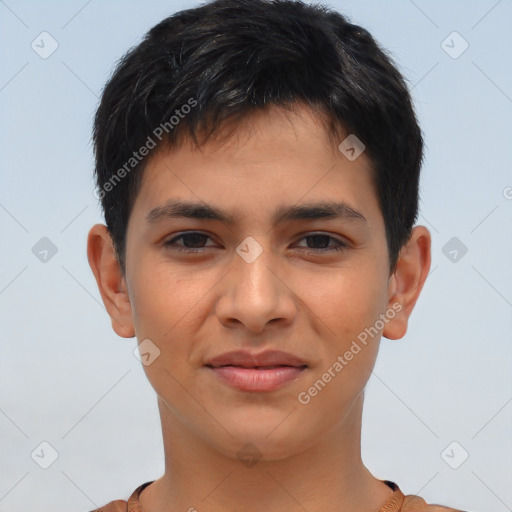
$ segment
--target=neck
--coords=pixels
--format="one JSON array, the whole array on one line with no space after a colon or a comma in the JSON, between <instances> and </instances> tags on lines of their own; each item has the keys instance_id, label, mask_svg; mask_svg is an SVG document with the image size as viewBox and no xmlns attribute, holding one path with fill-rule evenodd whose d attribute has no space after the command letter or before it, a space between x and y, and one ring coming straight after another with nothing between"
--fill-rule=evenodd
<instances>
[{"instance_id":1,"label":"neck","mask_svg":"<svg viewBox=\"0 0 512 512\"><path fill-rule=\"evenodd\" d=\"M211 512L231 512L243 508L252 512L271 512L281 510L304 512L359 512L378 511L380 507L392 493L391 489L381 481L374 478L361 461L360 439L363 398L362 392L356 399L342 422L336 430L326 433L308 447L278 460L242 461L238 458L221 453L189 431L159 398L159 404L164 438L165 460L165 474L145 489L139 497L144 512L206 511Z\"/></svg>"}]
</instances>

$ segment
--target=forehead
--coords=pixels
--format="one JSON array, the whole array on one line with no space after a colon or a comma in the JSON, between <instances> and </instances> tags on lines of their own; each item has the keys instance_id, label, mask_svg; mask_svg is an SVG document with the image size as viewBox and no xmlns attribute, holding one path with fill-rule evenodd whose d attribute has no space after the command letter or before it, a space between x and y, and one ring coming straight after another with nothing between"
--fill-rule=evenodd
<instances>
[{"instance_id":1,"label":"forehead","mask_svg":"<svg viewBox=\"0 0 512 512\"><path fill-rule=\"evenodd\" d=\"M361 207L371 215L371 209L377 205L376 192L373 181L371 164L364 152L352 162L341 153L322 119L307 109L298 109L290 112L279 108L270 108L253 114L234 127L230 127L198 149L187 142L176 148L161 149L152 156L145 169L134 209L149 220L156 215L155 211L171 198L201 202L220 207L226 212L261 216L262 210L275 215L277 205L305 203L343 201L348 207L359 211Z\"/></svg>"}]
</instances>

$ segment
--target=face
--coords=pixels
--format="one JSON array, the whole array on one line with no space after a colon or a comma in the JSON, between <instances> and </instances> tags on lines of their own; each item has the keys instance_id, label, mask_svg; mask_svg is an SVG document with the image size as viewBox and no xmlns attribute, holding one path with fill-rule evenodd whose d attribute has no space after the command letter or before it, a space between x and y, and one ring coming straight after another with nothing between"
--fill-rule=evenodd
<instances>
[{"instance_id":1,"label":"face","mask_svg":"<svg viewBox=\"0 0 512 512\"><path fill-rule=\"evenodd\" d=\"M148 164L128 224L126 252L126 285L130 303L129 319L139 343L147 339L161 352L144 370L159 399L162 414L217 450L234 457L247 442L252 442L270 461L302 450L340 429L353 403L361 394L373 368L383 327L391 322L391 290L384 222L378 203L368 158L364 153L352 162L330 144L323 124L306 110L289 113L273 108L248 117L225 144L208 144L199 151L190 147L158 152ZM259 355L270 350L284 352L297 358L294 362L282 355L261 363L266 369L226 367L221 371L208 365L213 358L234 350ZM199 203L215 210L201 217L192 207L185 216L178 202ZM335 215L316 207L337 204Z\"/></svg>"}]
</instances>

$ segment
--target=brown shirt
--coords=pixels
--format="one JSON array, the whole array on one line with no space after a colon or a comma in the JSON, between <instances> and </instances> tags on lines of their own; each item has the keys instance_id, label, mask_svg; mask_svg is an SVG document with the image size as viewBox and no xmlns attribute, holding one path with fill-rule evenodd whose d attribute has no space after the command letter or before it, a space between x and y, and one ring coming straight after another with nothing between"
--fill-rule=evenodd
<instances>
[{"instance_id":1,"label":"brown shirt","mask_svg":"<svg viewBox=\"0 0 512 512\"><path fill-rule=\"evenodd\" d=\"M439 505L428 505L423 498L413 495L405 496L394 482L384 480L383 482L391 488L394 492L381 507L378 512L464 512ZM90 512L144 512L139 500L139 497L143 489L154 482L152 480L137 487L127 501L121 500L115 500L102 507Z\"/></svg>"}]
</instances>

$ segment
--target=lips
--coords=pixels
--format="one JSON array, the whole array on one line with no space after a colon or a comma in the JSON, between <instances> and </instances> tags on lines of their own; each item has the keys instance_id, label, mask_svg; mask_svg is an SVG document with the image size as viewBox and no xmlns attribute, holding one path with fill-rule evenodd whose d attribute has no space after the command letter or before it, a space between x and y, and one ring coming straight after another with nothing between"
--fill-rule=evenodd
<instances>
[{"instance_id":1,"label":"lips","mask_svg":"<svg viewBox=\"0 0 512 512\"><path fill-rule=\"evenodd\" d=\"M253 392L265 392L274 391L291 382L296 381L308 366L303 360L292 354L280 351L267 351L260 354L254 354L244 351L233 351L218 356L210 360L205 365L222 383L240 391Z\"/></svg>"},{"instance_id":2,"label":"lips","mask_svg":"<svg viewBox=\"0 0 512 512\"><path fill-rule=\"evenodd\" d=\"M302 367L307 366L306 362L293 354L281 351L271 350L256 354L252 354L246 351L235 351L224 353L209 360L205 365L210 367L235 366L245 368L274 368L286 366L291 367Z\"/></svg>"}]
</instances>

